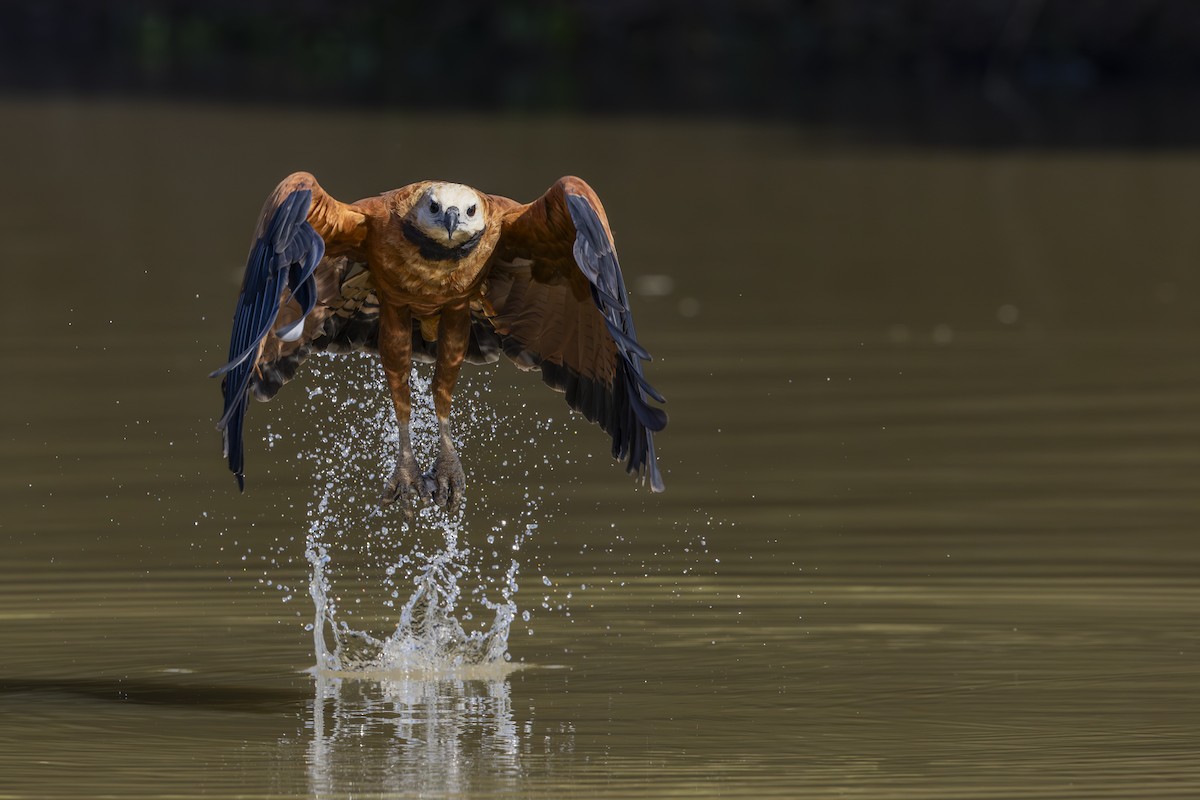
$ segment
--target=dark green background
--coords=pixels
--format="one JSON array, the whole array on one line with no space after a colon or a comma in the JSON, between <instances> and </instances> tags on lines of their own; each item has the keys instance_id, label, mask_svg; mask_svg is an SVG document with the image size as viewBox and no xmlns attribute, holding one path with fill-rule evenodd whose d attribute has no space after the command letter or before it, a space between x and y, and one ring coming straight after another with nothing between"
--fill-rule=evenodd
<instances>
[{"instance_id":1,"label":"dark green background","mask_svg":"<svg viewBox=\"0 0 1200 800\"><path fill-rule=\"evenodd\" d=\"M1186 0L868 0L705 2L686 0L552 3L470 0L443 3L195 0L110 2L0 2L0 93L173 97L272 103L422 109L763 117L837 126L843 138L962 145L1129 145L1188 144L1200 140L1200 121L1193 109L1200 94L1200 4Z\"/></svg>"}]
</instances>

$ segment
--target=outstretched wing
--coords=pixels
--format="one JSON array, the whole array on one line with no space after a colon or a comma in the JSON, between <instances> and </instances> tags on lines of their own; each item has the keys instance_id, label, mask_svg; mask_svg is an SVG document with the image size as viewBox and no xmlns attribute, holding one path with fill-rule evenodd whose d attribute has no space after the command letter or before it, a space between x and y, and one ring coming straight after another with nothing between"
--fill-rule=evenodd
<instances>
[{"instance_id":1,"label":"outstretched wing","mask_svg":"<svg viewBox=\"0 0 1200 800\"><path fill-rule=\"evenodd\" d=\"M356 252L366 234L366 214L329 196L310 174L301 172L290 176L278 185L261 210L234 315L228 362L210 376L223 376L224 410L217 427L223 432L225 455L240 487L244 488L243 424L252 383L260 396L273 394L262 367L307 346L318 324L312 313L320 300L328 301L340 288L347 260L332 258L339 253Z\"/></svg>"},{"instance_id":2,"label":"outstretched wing","mask_svg":"<svg viewBox=\"0 0 1200 800\"><path fill-rule=\"evenodd\" d=\"M584 180L565 176L533 203L518 206L503 198L492 198L505 209L502 232L492 259L486 290L491 322L507 355L524 369L540 368L546 384L564 393L568 404L611 434L613 458L626 460L627 471L648 479L653 492L664 489L654 450L653 434L666 426L667 414L648 400L666 401L644 378L641 362L650 360L650 354L638 343L627 294L609 227L600 201Z\"/></svg>"}]
</instances>

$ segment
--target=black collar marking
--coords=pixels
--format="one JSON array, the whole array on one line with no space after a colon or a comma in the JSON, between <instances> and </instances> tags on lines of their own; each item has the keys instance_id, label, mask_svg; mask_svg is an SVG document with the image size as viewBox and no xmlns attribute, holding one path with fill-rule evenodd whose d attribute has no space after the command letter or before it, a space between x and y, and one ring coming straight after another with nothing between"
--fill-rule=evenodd
<instances>
[{"instance_id":1,"label":"black collar marking","mask_svg":"<svg viewBox=\"0 0 1200 800\"><path fill-rule=\"evenodd\" d=\"M418 247L422 258L433 261L460 260L470 254L479 243L486 228L481 230L471 238L454 247L448 247L438 242L420 230L409 220L404 220L402 229L405 236L409 241Z\"/></svg>"}]
</instances>

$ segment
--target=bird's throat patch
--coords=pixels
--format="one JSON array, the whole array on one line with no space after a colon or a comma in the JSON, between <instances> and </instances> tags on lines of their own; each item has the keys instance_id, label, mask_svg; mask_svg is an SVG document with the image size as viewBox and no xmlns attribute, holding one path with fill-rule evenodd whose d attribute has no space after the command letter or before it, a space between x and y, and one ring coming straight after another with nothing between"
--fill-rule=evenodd
<instances>
[{"instance_id":1,"label":"bird's throat patch","mask_svg":"<svg viewBox=\"0 0 1200 800\"><path fill-rule=\"evenodd\" d=\"M471 254L479 243L486 228L482 229L471 238L452 248L440 243L420 230L410 220L404 220L402 228L405 238L417 247L422 258L433 261L457 261Z\"/></svg>"}]
</instances>

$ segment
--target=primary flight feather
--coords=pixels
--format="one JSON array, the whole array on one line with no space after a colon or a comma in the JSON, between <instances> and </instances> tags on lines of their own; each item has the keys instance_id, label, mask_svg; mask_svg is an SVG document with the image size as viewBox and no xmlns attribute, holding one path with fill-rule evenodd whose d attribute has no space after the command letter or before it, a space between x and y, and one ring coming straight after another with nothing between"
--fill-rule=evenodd
<instances>
[{"instance_id":1,"label":"primary flight feather","mask_svg":"<svg viewBox=\"0 0 1200 800\"><path fill-rule=\"evenodd\" d=\"M212 374L223 377L224 410L219 424L230 469L244 487L244 422L249 396L269 400L314 350L378 352L400 427L396 466L380 497L384 503L421 497L456 511L462 503L466 479L450 435L451 399L463 361L491 363L503 353L524 369L540 369L545 383L564 393L567 403L612 436L612 454L657 491L664 489L652 435L666 426L666 413L649 401L666 402L644 377L641 363L651 358L638 340L611 232L599 199L583 180L564 177L528 205L450 182L424 181L347 205L333 199L309 173L297 172L280 182L261 210L235 311L227 364ZM409 431L411 405L409 378L413 359L435 362L432 390L439 427L439 450L431 469L423 473L415 461Z\"/></svg>"}]
</instances>

